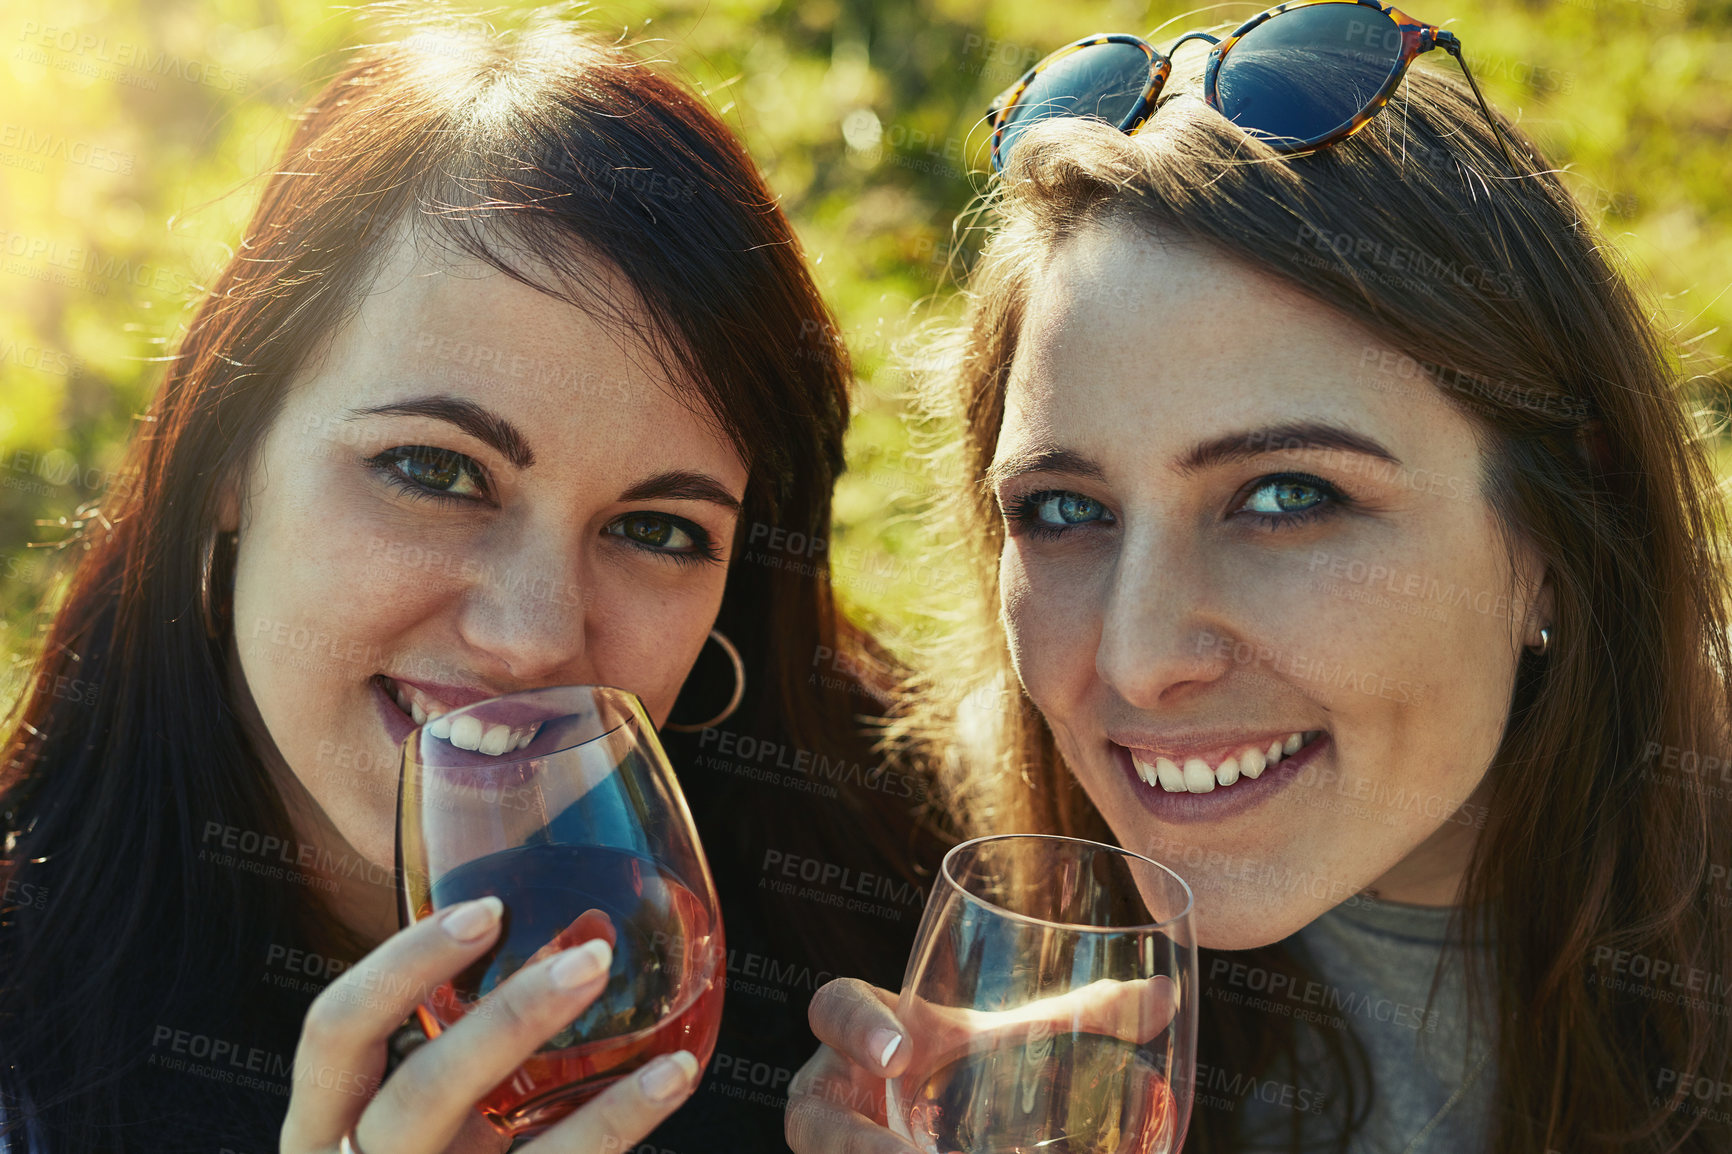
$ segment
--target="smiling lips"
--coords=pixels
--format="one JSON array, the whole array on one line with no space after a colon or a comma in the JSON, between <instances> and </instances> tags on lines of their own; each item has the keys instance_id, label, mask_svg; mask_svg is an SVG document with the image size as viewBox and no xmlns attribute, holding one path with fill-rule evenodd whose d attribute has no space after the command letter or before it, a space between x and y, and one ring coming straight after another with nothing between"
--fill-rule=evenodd
<instances>
[{"instance_id":1,"label":"smiling lips","mask_svg":"<svg viewBox=\"0 0 1732 1154\"><path fill-rule=\"evenodd\" d=\"M494 756L527 747L540 729L539 723L514 728L499 723L486 727L478 717L467 715L451 720L444 716L456 708L438 699L417 686L399 682L381 675L379 680L397 705L419 725L424 725L432 736L446 740L458 748Z\"/></svg>"},{"instance_id":2,"label":"smiling lips","mask_svg":"<svg viewBox=\"0 0 1732 1154\"><path fill-rule=\"evenodd\" d=\"M1137 775L1147 785L1175 793L1208 793L1219 787L1231 787L1243 777L1253 779L1320 736L1323 731L1300 731L1270 742L1266 748L1259 745L1249 745L1228 755L1215 765L1200 757L1186 757L1181 763L1147 749L1127 748Z\"/></svg>"}]
</instances>

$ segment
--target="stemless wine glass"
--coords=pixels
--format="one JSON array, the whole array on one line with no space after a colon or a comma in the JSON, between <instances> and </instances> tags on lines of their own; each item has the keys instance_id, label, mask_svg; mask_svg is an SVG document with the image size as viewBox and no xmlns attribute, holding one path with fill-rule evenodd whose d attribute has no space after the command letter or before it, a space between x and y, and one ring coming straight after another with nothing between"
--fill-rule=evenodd
<instances>
[{"instance_id":1,"label":"stemless wine glass","mask_svg":"<svg viewBox=\"0 0 1732 1154\"><path fill-rule=\"evenodd\" d=\"M1167 1154L1178 1149L1188 1126L1195 1070L1196 960L1189 887L1177 874L1152 860L1121 849L1075 838L1012 834L967 841L949 850L925 911L897 1006L913 1056L904 1074L886 1085L889 1125L928 1154Z\"/></svg>"},{"instance_id":2,"label":"stemless wine glass","mask_svg":"<svg viewBox=\"0 0 1732 1154\"><path fill-rule=\"evenodd\" d=\"M603 687L552 687L492 698L454 710L414 730L403 742L397 830L400 912L404 926L460 902L494 894L505 904L499 944L416 1010L424 1030L433 1038L472 1009L476 1001L526 964L600 936L610 941L614 957L602 995L478 1103L497 1130L515 1137L538 1133L617 1080L660 1055L686 1049L705 1065L715 1045L722 1007L725 949L717 896L689 811L648 716L634 694Z\"/></svg>"}]
</instances>

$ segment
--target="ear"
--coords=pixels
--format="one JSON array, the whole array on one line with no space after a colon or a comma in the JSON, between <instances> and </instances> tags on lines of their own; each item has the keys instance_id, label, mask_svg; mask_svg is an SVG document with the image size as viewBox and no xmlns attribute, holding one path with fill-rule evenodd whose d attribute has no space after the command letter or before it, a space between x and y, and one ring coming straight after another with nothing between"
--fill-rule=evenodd
<instances>
[{"instance_id":1,"label":"ear","mask_svg":"<svg viewBox=\"0 0 1732 1154\"><path fill-rule=\"evenodd\" d=\"M1549 628L1555 640L1555 600L1553 583L1549 567L1544 567L1538 588L1528 603L1523 640L1523 646L1538 649L1542 643L1540 632L1541 628Z\"/></svg>"}]
</instances>

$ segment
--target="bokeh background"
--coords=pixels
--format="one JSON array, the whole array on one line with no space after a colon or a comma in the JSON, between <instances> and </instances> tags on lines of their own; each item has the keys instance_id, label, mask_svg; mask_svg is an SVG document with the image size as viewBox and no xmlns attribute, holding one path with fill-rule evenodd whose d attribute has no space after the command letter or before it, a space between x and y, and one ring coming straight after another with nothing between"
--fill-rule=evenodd
<instances>
[{"instance_id":1,"label":"bokeh background","mask_svg":"<svg viewBox=\"0 0 1732 1154\"><path fill-rule=\"evenodd\" d=\"M375 15L317 0L205 0L199 3L7 0L0 7L0 643L13 671L54 595L65 524L98 500L201 287L231 253L298 107L337 67L345 48L381 35ZM635 42L704 92L745 140L801 233L857 362L859 407L836 509L836 581L849 605L884 631L919 630L950 577L913 522L932 485L912 446L904 401L913 332L955 307L956 278L979 248L979 231L953 225L984 185L982 109L1040 55L1089 32L1165 28L1161 36L1243 20L1264 4L1226 4L1200 9L1127 0L631 0L591 5L583 19ZM1727 412L1732 314L1732 0L1411 0L1413 14L1454 27L1490 100L1518 116L1559 164L1605 238L1678 336L1692 395L1708 417ZM503 24L525 8L488 9Z\"/></svg>"}]
</instances>

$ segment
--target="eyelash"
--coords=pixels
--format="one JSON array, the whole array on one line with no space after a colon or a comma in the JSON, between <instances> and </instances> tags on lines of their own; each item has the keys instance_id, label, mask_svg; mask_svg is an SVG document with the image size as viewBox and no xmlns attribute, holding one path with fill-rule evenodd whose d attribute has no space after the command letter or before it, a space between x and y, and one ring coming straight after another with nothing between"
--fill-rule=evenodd
<instances>
[{"instance_id":1,"label":"eyelash","mask_svg":"<svg viewBox=\"0 0 1732 1154\"><path fill-rule=\"evenodd\" d=\"M1241 490L1241 498L1234 512L1252 519L1259 527L1272 531L1300 528L1320 518L1330 516L1351 505L1350 499L1335 486L1314 475L1299 473L1281 473L1263 476ZM1041 539L1055 539L1074 529L1102 523L1098 520L1060 526L1044 523L1036 518L1037 508L1053 497L1070 495L1081 496L1065 490L1043 490L1011 499L1003 514L1014 525L1014 535L1026 534ZM1285 483L1296 483L1318 491L1321 499L1306 509L1278 514L1241 511L1252 495L1266 488Z\"/></svg>"},{"instance_id":2,"label":"eyelash","mask_svg":"<svg viewBox=\"0 0 1732 1154\"><path fill-rule=\"evenodd\" d=\"M412 445L393 447L364 460L363 465L378 474L390 485L412 499L429 500L445 505L491 503L492 489L484 467L465 454L430 446ZM691 549L680 551L665 550L634 540L622 532L609 534L646 553L685 565L721 562L721 552L709 532L693 522L665 513L637 512L625 514L609 523L604 532L631 519L660 520L678 528L690 536L693 543ZM486 496L474 497L455 494L425 485L404 473L399 466L411 460L460 470L468 474Z\"/></svg>"},{"instance_id":3,"label":"eyelash","mask_svg":"<svg viewBox=\"0 0 1732 1154\"><path fill-rule=\"evenodd\" d=\"M487 496L491 497L491 487L485 469L470 457L454 451L423 445L408 445L390 448L363 461L366 467L378 473L385 481L411 498L432 500L444 504L474 503L486 499L455 494L428 486L405 474L398 466L413 461L438 467L452 467L467 473Z\"/></svg>"},{"instance_id":4,"label":"eyelash","mask_svg":"<svg viewBox=\"0 0 1732 1154\"><path fill-rule=\"evenodd\" d=\"M1045 523L1037 519L1035 511L1050 498L1070 495L1081 496L1064 490L1044 490L1013 498L1004 510L1004 516L1014 526L1013 535L1027 535L1040 539L1053 540L1075 529L1101 523L1100 521L1089 521L1060 526Z\"/></svg>"},{"instance_id":5,"label":"eyelash","mask_svg":"<svg viewBox=\"0 0 1732 1154\"><path fill-rule=\"evenodd\" d=\"M1257 492L1275 485L1296 483L1315 490L1321 495L1321 499L1306 509L1293 512L1276 514L1243 511L1242 515L1250 518L1259 526L1271 531L1300 528L1324 517L1332 516L1351 505L1350 499L1335 486L1317 476L1301 473L1282 473L1263 476L1241 490L1243 496L1234 512L1239 514L1245 505Z\"/></svg>"}]
</instances>

